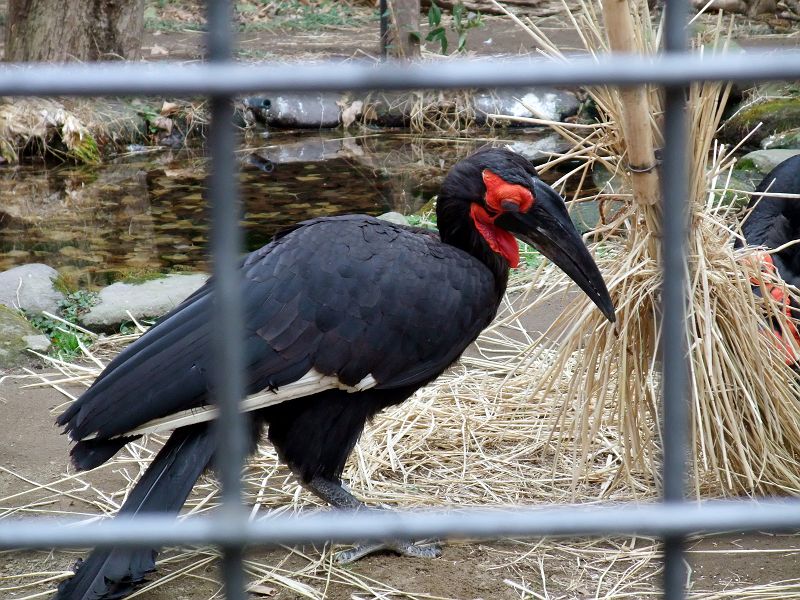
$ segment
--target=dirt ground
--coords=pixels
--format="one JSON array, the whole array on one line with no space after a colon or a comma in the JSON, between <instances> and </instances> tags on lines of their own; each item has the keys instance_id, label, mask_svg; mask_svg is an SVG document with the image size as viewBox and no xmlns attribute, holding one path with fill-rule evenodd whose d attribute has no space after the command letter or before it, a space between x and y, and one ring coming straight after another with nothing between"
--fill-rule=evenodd
<instances>
[{"instance_id":1,"label":"dirt ground","mask_svg":"<svg viewBox=\"0 0 800 600\"><path fill-rule=\"evenodd\" d=\"M378 24L370 26L357 29L324 29L313 31L288 32L279 30L244 32L238 34L237 56L244 60L261 60L284 61L306 60L315 61L330 60L377 59L380 55ZM484 26L468 32L466 48L470 54L480 56L500 55L509 56L528 54L536 51L536 45L525 31L507 17L488 15L483 17ZM143 60L175 60L191 62L202 59L204 33L190 30L175 32L147 32L143 41ZM742 19L736 42L743 47L800 47L800 25L797 32L788 35L774 34L763 24ZM561 14L536 18L536 25L565 53L582 53L584 49L577 34L566 23ZM427 43L426 57L437 58L437 47Z\"/></svg>"}]
</instances>

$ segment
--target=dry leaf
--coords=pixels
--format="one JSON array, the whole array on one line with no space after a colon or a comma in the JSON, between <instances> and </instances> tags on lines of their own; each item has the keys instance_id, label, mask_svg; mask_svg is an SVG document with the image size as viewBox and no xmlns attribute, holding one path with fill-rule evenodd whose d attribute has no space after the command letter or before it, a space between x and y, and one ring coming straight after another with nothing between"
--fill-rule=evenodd
<instances>
[{"instance_id":1,"label":"dry leaf","mask_svg":"<svg viewBox=\"0 0 800 600\"><path fill-rule=\"evenodd\" d=\"M180 107L179 103L174 103L165 101L162 105L160 112L161 116L169 116L177 113Z\"/></svg>"},{"instance_id":2,"label":"dry leaf","mask_svg":"<svg viewBox=\"0 0 800 600\"><path fill-rule=\"evenodd\" d=\"M173 126L173 120L168 117L160 116L155 118L153 124L157 129L165 131L169 134L172 132Z\"/></svg>"},{"instance_id":3,"label":"dry leaf","mask_svg":"<svg viewBox=\"0 0 800 600\"><path fill-rule=\"evenodd\" d=\"M150 49L151 56L161 56L168 55L169 51L165 48L161 46L157 45L153 45Z\"/></svg>"},{"instance_id":4,"label":"dry leaf","mask_svg":"<svg viewBox=\"0 0 800 600\"><path fill-rule=\"evenodd\" d=\"M342 110L341 117L342 124L346 128L350 126L356 119L361 112L364 103L360 100L356 100L347 107Z\"/></svg>"},{"instance_id":5,"label":"dry leaf","mask_svg":"<svg viewBox=\"0 0 800 600\"><path fill-rule=\"evenodd\" d=\"M377 120L377 112L374 104L370 104L365 108L363 110L363 120L366 122L372 122Z\"/></svg>"}]
</instances>

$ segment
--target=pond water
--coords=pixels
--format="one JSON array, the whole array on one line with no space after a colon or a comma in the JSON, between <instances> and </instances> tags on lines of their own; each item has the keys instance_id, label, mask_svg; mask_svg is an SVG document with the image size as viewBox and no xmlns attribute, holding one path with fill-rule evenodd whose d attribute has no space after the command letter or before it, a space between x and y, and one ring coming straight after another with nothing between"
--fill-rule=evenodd
<instances>
[{"instance_id":1,"label":"pond water","mask_svg":"<svg viewBox=\"0 0 800 600\"><path fill-rule=\"evenodd\" d=\"M159 149L121 155L98 167L36 164L1 168L0 177L0 271L22 264L38 262L54 266L69 286L93 289L123 279L159 272L206 269L208 225L203 186L209 161L202 148L185 148L178 151ZM446 139L390 133L344 137L342 132L286 133L243 142L237 154L241 164L240 176L247 250L263 246L279 229L309 217L357 212L376 215L392 210L407 214L414 213L434 197L445 171L488 139ZM534 154L537 148L552 146L551 134L540 131L517 131L503 138Z\"/></svg>"}]
</instances>

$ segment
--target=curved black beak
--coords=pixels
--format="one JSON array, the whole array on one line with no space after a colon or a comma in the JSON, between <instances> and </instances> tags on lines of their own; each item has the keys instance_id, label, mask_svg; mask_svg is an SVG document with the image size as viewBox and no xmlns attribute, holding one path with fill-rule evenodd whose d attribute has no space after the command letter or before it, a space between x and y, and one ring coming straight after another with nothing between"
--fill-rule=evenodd
<instances>
[{"instance_id":1,"label":"curved black beak","mask_svg":"<svg viewBox=\"0 0 800 600\"><path fill-rule=\"evenodd\" d=\"M570 219L563 199L556 191L536 178L533 178L534 204L527 212L520 212L518 206L514 202L503 203L504 212L494 221L497 225L508 231L524 242L534 246L567 274L589 297L598 307L610 322L615 322L615 309L602 276L577 230Z\"/></svg>"}]
</instances>

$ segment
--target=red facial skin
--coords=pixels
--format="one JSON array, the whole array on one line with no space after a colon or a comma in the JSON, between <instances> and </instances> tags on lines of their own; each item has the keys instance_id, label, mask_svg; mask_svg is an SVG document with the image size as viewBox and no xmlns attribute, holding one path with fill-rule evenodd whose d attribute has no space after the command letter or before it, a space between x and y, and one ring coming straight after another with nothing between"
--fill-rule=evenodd
<instances>
[{"instance_id":1,"label":"red facial skin","mask_svg":"<svg viewBox=\"0 0 800 600\"><path fill-rule=\"evenodd\" d=\"M784 332L771 329L770 330L775 339L776 345L784 352L786 365L792 365L798 362L799 357L795 354L792 344L783 338L786 333L792 336L797 343L800 344L800 333L792 320L792 314L790 308L790 300L783 289L778 285L771 283L764 283L764 286L771 297L783 307L782 311L787 317L786 329L789 330ZM776 269L771 257L769 254L764 253L759 255L760 265L761 270L765 273L774 274ZM761 283L758 278L751 278L751 283L757 286Z\"/></svg>"},{"instance_id":2,"label":"red facial skin","mask_svg":"<svg viewBox=\"0 0 800 600\"><path fill-rule=\"evenodd\" d=\"M491 214L483 206L473 203L471 207L470 213L477 229L487 242L493 251L503 256L513 269L519 266L519 250L516 240L512 234L494 225L494 221L507 209L503 205L510 202L517 206L515 212L528 212L535 200L530 190L523 186L509 183L494 173L487 169L482 172L483 180L487 191L484 199L487 206L491 210Z\"/></svg>"}]
</instances>

